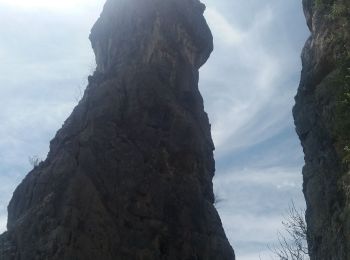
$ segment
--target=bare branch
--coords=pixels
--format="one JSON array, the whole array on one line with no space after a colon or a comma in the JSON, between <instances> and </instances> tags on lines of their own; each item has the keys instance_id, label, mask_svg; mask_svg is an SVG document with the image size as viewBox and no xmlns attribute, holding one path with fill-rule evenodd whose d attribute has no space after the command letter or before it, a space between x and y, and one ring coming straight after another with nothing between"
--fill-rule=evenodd
<instances>
[{"instance_id":1,"label":"bare branch","mask_svg":"<svg viewBox=\"0 0 350 260\"><path fill-rule=\"evenodd\" d=\"M269 250L280 260L309 260L307 241L307 227L305 219L305 210L300 210L296 209L294 202L292 202L287 212L287 215L282 223L284 229L284 233L278 232L278 241L277 245L268 246Z\"/></svg>"},{"instance_id":2,"label":"bare branch","mask_svg":"<svg viewBox=\"0 0 350 260\"><path fill-rule=\"evenodd\" d=\"M41 158L40 158L37 156L32 156L28 157L28 160L30 164L31 165L35 168L39 166L39 165L42 161Z\"/></svg>"}]
</instances>

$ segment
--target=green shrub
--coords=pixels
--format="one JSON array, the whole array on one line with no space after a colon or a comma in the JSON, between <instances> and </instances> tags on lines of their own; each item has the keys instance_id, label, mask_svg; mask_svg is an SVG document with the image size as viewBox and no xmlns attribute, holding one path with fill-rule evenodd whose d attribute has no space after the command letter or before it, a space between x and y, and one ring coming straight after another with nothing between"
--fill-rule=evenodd
<instances>
[{"instance_id":1,"label":"green shrub","mask_svg":"<svg viewBox=\"0 0 350 260\"><path fill-rule=\"evenodd\" d=\"M343 66L338 75L336 79L336 84L342 86L339 96L336 108L335 124L336 130L336 134L343 148L343 162L348 165L350 165L350 71L349 60L346 62L344 62Z\"/></svg>"},{"instance_id":2,"label":"green shrub","mask_svg":"<svg viewBox=\"0 0 350 260\"><path fill-rule=\"evenodd\" d=\"M315 8L319 10L323 8L324 8L325 5L323 0L315 0L314 4Z\"/></svg>"},{"instance_id":3,"label":"green shrub","mask_svg":"<svg viewBox=\"0 0 350 260\"><path fill-rule=\"evenodd\" d=\"M343 3L338 2L334 2L332 6L331 7L329 17L332 19L334 19L345 16L348 14L348 10L347 6Z\"/></svg>"}]
</instances>

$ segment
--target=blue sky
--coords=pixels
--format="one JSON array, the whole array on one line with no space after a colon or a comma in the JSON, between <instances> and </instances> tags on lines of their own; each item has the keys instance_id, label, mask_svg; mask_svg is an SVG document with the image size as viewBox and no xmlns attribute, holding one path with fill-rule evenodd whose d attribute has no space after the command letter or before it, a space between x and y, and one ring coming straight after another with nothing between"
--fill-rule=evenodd
<instances>
[{"instance_id":1,"label":"blue sky","mask_svg":"<svg viewBox=\"0 0 350 260\"><path fill-rule=\"evenodd\" d=\"M269 259L267 245L276 242L276 233L281 227L281 222L291 200L295 201L299 208L304 204L301 190L303 155L294 128L291 112L301 71L300 52L308 34L301 7L301 1L289 0L204 0L207 7L205 14L214 36L215 49L210 59L200 72L200 87L212 125L212 132L216 148L215 154L216 162L215 192L222 201L217 205L227 234L240 260ZM95 61L88 37L90 29L102 9L104 0L0 0L0 71L0 136L0 232L5 230L7 214L6 208L13 191L31 167L27 158L34 155L45 158L48 151L49 142L76 104L87 82L87 77L94 69Z\"/></svg>"}]
</instances>

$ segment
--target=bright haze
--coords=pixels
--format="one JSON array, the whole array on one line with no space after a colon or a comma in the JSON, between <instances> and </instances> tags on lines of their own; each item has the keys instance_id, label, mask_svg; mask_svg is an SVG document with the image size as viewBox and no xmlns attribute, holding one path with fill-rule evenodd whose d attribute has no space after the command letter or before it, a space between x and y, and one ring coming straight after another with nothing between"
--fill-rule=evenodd
<instances>
[{"instance_id":1,"label":"bright haze","mask_svg":"<svg viewBox=\"0 0 350 260\"><path fill-rule=\"evenodd\" d=\"M303 164L303 154L297 137L295 133L291 111L298 84L301 67L300 58L301 49L308 35L301 7L301 1L289 0L206 0L207 9L205 15L214 35L215 49L210 59L200 71L200 87L211 122L213 138L216 145L216 175L214 182L218 209L228 236L239 260L269 259L267 245L275 243L283 216L293 199L298 207L303 207L301 168ZM87 76L93 72L95 65L94 57L88 38L90 29L102 10L104 0L0 0L0 82L0 136L0 231L6 231L7 205L15 188L32 167L28 161L29 157L38 156L44 160L49 148L49 142L68 116L80 98L87 84Z\"/></svg>"}]
</instances>

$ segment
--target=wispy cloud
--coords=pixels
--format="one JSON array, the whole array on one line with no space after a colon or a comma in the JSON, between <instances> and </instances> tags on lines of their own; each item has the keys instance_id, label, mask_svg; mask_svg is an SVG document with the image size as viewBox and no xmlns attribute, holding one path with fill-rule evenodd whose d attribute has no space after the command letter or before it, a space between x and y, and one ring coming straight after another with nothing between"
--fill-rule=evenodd
<instances>
[{"instance_id":1,"label":"wispy cloud","mask_svg":"<svg viewBox=\"0 0 350 260\"><path fill-rule=\"evenodd\" d=\"M96 0L62 0L58 1L46 0L25 0L27 1L19 0L0 0L0 6L2 5L5 7L12 7L24 9L29 11L38 10L44 11L63 12L69 11L70 12L87 8L96 7Z\"/></svg>"},{"instance_id":2,"label":"wispy cloud","mask_svg":"<svg viewBox=\"0 0 350 260\"><path fill-rule=\"evenodd\" d=\"M276 22L271 7L267 4L255 15L249 27L242 30L229 23L227 19L216 10L208 8L207 17L216 39L216 47L212 58L202 70L201 87L206 98L207 108L211 116L213 125L213 137L220 153L227 152L246 146L252 145L265 140L275 135L287 126L292 125L291 114L291 109L297 82L289 80L299 71L299 55L296 50L292 54L283 52L270 52L270 44L262 44L269 32ZM282 45L286 42L275 41L275 45Z\"/></svg>"},{"instance_id":3,"label":"wispy cloud","mask_svg":"<svg viewBox=\"0 0 350 260\"><path fill-rule=\"evenodd\" d=\"M307 36L307 31L299 4L293 1L269 1L223 1L219 3L208 0L206 16L213 31L215 42L215 50L208 62L202 69L200 86L212 124L212 133L216 148L217 173L214 180L215 194L223 201L217 206L226 231L239 259L253 260L260 259L272 259L266 245L276 243L278 229L282 229L281 224L284 214L293 199L299 208L304 206L301 190L301 167L303 163L302 151L294 131L294 126L291 112L298 83L301 66L299 56L303 43ZM291 20L300 27L296 29L291 27ZM288 14L288 10L295 10Z\"/></svg>"},{"instance_id":4,"label":"wispy cloud","mask_svg":"<svg viewBox=\"0 0 350 260\"><path fill-rule=\"evenodd\" d=\"M217 33L218 37L216 40L222 43L230 46L239 44L243 41L245 34L244 32L239 30L239 29L232 26L216 9L212 8L213 9L208 9L205 14L208 20L211 24L211 29Z\"/></svg>"},{"instance_id":5,"label":"wispy cloud","mask_svg":"<svg viewBox=\"0 0 350 260\"><path fill-rule=\"evenodd\" d=\"M285 214L293 199L298 207L304 208L301 192L300 168L282 168L274 167L272 168L258 168L232 169L224 174L217 175L215 181L215 192L222 201L218 203L217 207L229 239L234 247L238 256L243 256L255 252L255 258L250 259L258 259L258 255L268 249L268 245L272 245L277 243L277 230L284 231L281 223Z\"/></svg>"}]
</instances>

